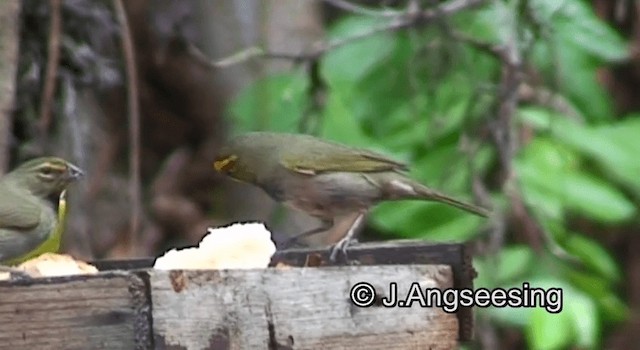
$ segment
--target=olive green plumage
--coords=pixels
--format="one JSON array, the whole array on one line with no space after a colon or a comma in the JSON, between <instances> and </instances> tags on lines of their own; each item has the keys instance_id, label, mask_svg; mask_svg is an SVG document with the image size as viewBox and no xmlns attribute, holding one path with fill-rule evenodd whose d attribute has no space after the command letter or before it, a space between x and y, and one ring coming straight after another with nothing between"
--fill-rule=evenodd
<instances>
[{"instance_id":1,"label":"olive green plumage","mask_svg":"<svg viewBox=\"0 0 640 350\"><path fill-rule=\"evenodd\" d=\"M41 157L26 162L0 178L0 263L4 263L22 256L35 249L53 234L58 224L58 216L56 212L56 206L61 194L71 182L83 175L82 171L74 165L62 159L54 157Z\"/></svg>"},{"instance_id":2,"label":"olive green plumage","mask_svg":"<svg viewBox=\"0 0 640 350\"><path fill-rule=\"evenodd\" d=\"M274 199L323 220L329 224L334 222L337 218L358 212L365 212L372 206L382 201L412 199L441 202L480 216L486 217L489 213L486 209L462 202L431 189L409 178L404 172L409 168L404 164L374 152L322 140L313 136L266 132L253 132L234 138L221 151L214 164L216 170L237 180L250 183L260 187Z\"/></svg>"}]
</instances>

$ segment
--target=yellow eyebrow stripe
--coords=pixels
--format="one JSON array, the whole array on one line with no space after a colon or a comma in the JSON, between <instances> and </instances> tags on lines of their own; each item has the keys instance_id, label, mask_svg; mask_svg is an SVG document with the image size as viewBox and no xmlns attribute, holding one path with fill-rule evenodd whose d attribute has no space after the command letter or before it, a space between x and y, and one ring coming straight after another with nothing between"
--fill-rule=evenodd
<instances>
[{"instance_id":1,"label":"yellow eyebrow stripe","mask_svg":"<svg viewBox=\"0 0 640 350\"><path fill-rule=\"evenodd\" d=\"M60 171L61 172L66 170L67 168L65 164L54 163L50 162L46 162L37 167L39 168L37 169L48 168L56 171Z\"/></svg>"}]
</instances>

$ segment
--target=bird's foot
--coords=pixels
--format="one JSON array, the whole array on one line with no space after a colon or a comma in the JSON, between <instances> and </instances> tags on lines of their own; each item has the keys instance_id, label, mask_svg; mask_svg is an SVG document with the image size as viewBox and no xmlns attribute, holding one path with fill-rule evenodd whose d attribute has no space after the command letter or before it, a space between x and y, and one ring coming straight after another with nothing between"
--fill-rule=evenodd
<instances>
[{"instance_id":1,"label":"bird's foot","mask_svg":"<svg viewBox=\"0 0 640 350\"><path fill-rule=\"evenodd\" d=\"M334 263L337 261L338 253L342 255L346 264L352 264L348 259L348 255L346 250L348 246L353 245L351 244L357 243L357 239L352 239L348 236L343 238L334 245L331 249L330 258L329 256L330 261Z\"/></svg>"},{"instance_id":2,"label":"bird's foot","mask_svg":"<svg viewBox=\"0 0 640 350\"><path fill-rule=\"evenodd\" d=\"M344 258L345 264L350 264L347 254L346 249L350 244L357 242L356 235L356 230L360 225L365 215L365 212L360 212L356 217L346 234L342 239L335 244L330 255L330 261L334 263L336 262L338 251L341 251Z\"/></svg>"}]
</instances>

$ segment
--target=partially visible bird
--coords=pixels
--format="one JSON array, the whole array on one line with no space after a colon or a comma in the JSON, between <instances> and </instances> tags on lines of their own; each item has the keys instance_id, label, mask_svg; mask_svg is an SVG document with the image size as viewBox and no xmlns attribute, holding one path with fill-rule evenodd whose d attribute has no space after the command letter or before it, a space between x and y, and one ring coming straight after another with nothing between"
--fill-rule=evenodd
<instances>
[{"instance_id":1,"label":"partially visible bird","mask_svg":"<svg viewBox=\"0 0 640 350\"><path fill-rule=\"evenodd\" d=\"M60 158L54 157L41 157L25 162L12 171L0 178L0 264L17 263L35 255L34 249L43 252L59 249L59 237L56 244L56 235L62 234L66 209L66 203L64 194L68 185L83 175L82 169ZM51 245L40 246L53 237ZM56 209L61 209L57 214Z\"/></svg>"},{"instance_id":2,"label":"partially visible bird","mask_svg":"<svg viewBox=\"0 0 640 350\"><path fill-rule=\"evenodd\" d=\"M295 236L295 239L330 229L337 220L357 216L344 238L335 246L331 256L333 260L338 249L344 250L369 208L382 201L412 199L440 202L486 218L489 213L486 209L457 200L427 187L409 178L405 173L408 166L383 155L364 149L356 148L306 135L266 132L252 132L234 138L221 150L213 165L216 170L237 180L253 184L261 188L275 200L295 209L302 211L323 221L322 226Z\"/></svg>"},{"instance_id":3,"label":"partially visible bird","mask_svg":"<svg viewBox=\"0 0 640 350\"><path fill-rule=\"evenodd\" d=\"M60 195L57 206L57 215L58 221L51 235L35 249L13 259L4 262L5 265L15 266L46 253L56 253L59 251L61 243L62 235L65 229L67 213L67 209L66 194L67 190L65 188Z\"/></svg>"}]
</instances>

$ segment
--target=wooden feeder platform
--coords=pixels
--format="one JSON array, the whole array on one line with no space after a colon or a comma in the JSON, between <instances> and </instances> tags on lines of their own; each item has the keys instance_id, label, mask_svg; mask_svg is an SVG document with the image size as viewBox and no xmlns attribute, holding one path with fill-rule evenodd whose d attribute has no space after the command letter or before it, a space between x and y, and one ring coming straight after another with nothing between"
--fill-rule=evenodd
<instances>
[{"instance_id":1,"label":"wooden feeder platform","mask_svg":"<svg viewBox=\"0 0 640 350\"><path fill-rule=\"evenodd\" d=\"M430 244L420 241L390 241L355 245L348 249L348 258L357 265L333 265L328 261L328 249L296 249L277 252L272 259L273 268L245 270L178 270L164 271L151 269L154 259L99 261L92 263L102 272L98 274L6 281L0 282L0 349L257 349L456 349L460 342L472 339L473 317L471 308L459 308L456 313L448 313L439 308L427 308L415 303L410 307L385 307L377 300L371 307L357 307L349 298L352 286L359 282L368 282L376 288L378 299L388 296L390 282L397 282L399 299L403 297L412 282L439 288L472 288L475 275L468 247L462 244Z\"/></svg>"}]
</instances>

